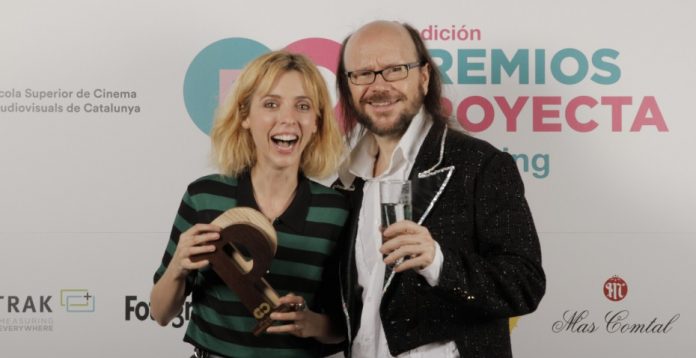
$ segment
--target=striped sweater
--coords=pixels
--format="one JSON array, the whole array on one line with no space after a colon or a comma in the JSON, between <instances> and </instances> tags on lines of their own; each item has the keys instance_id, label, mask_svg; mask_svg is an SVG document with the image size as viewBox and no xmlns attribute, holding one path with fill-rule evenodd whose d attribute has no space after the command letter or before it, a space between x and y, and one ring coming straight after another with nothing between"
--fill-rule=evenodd
<instances>
[{"instance_id":1,"label":"striped sweater","mask_svg":"<svg viewBox=\"0 0 696 358\"><path fill-rule=\"evenodd\" d=\"M334 251L348 214L347 207L342 194L311 181L300 173L296 195L285 213L273 222L278 238L278 247L269 272L265 277L269 284L282 296L290 292L302 296L312 310L333 315L340 314L340 300L335 265L337 261ZM257 337L251 333L256 321L234 292L225 285L210 267L190 273L186 282L186 294L192 294L192 312L184 340L196 346L226 357L310 357L319 355L323 347L315 340L287 335L263 334ZM197 223L209 223L223 212L234 207L250 207L259 209L254 199L250 175L246 173L235 178L218 175L211 175L200 178L189 185L178 210L169 241L160 266L154 276L155 283L162 276L174 253L181 234Z\"/></svg>"}]
</instances>

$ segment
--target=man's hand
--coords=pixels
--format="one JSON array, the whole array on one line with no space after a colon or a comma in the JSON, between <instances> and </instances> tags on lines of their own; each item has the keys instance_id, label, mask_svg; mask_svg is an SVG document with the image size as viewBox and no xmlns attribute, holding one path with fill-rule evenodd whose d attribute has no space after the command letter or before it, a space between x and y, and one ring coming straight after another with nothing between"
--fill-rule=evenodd
<instances>
[{"instance_id":1,"label":"man's hand","mask_svg":"<svg viewBox=\"0 0 696 358\"><path fill-rule=\"evenodd\" d=\"M381 254L387 255L383 262L388 265L396 263L403 258L404 261L394 267L394 272L401 272L411 269L421 270L429 266L434 260L436 247L435 242L427 228L419 225L411 221L405 220L392 224L383 231L383 244L380 249Z\"/></svg>"}]
</instances>

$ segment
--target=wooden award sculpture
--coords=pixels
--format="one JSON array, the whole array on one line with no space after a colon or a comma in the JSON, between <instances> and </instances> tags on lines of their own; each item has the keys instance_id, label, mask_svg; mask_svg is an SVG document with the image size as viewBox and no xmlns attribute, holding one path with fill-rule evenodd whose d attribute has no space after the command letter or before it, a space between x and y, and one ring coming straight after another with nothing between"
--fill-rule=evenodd
<instances>
[{"instance_id":1,"label":"wooden award sculpture","mask_svg":"<svg viewBox=\"0 0 696 358\"><path fill-rule=\"evenodd\" d=\"M221 227L220 238L212 243L216 246L215 252L197 255L191 258L194 261L209 260L211 267L224 282L231 289L239 296L241 301L258 322L252 333L257 336L265 331L274 322L269 318L272 312L286 312L294 309L286 305L280 305L278 295L263 277L269 268L277 247L277 238L275 230L267 218L257 210L246 207L237 207L226 211L215 219L211 224ZM250 259L245 258L247 253Z\"/></svg>"}]
</instances>

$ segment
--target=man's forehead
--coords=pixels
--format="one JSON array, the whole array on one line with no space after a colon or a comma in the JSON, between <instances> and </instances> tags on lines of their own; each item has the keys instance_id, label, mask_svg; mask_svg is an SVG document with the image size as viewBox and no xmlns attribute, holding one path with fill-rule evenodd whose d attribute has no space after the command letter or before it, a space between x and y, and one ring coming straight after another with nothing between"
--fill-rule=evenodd
<instances>
[{"instance_id":1,"label":"man's forehead","mask_svg":"<svg viewBox=\"0 0 696 358\"><path fill-rule=\"evenodd\" d=\"M357 32L351 37L347 43L344 55L345 57L346 66L350 68L358 68L393 65L415 60L416 53L415 46L407 32L402 28L403 31L396 31L392 28L385 31L371 31Z\"/></svg>"}]
</instances>

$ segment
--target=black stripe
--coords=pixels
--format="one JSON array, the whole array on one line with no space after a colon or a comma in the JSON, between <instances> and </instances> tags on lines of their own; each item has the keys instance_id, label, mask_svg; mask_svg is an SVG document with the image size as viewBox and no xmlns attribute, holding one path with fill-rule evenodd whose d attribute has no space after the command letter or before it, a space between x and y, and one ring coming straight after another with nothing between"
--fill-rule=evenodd
<instances>
[{"instance_id":1,"label":"black stripe","mask_svg":"<svg viewBox=\"0 0 696 358\"><path fill-rule=\"evenodd\" d=\"M210 209L204 209L198 212L198 222L207 224L213 221L214 220L223 213L223 211Z\"/></svg>"},{"instance_id":2,"label":"black stripe","mask_svg":"<svg viewBox=\"0 0 696 358\"><path fill-rule=\"evenodd\" d=\"M336 241L338 240L338 234L341 230L341 226L326 223L312 222L306 222L305 227L305 232L301 234L316 237L330 239ZM297 233L289 232L290 234L297 235Z\"/></svg>"},{"instance_id":3,"label":"black stripe","mask_svg":"<svg viewBox=\"0 0 696 358\"><path fill-rule=\"evenodd\" d=\"M342 195L337 193L338 194L316 194L313 196L311 206L314 207L341 208L347 210L347 206L346 199Z\"/></svg>"},{"instance_id":4,"label":"black stripe","mask_svg":"<svg viewBox=\"0 0 696 358\"><path fill-rule=\"evenodd\" d=\"M197 216L197 211L193 208L183 201L182 201L178 211L177 214L179 216L187 222L191 224L192 225L196 224Z\"/></svg>"},{"instance_id":5,"label":"black stripe","mask_svg":"<svg viewBox=\"0 0 696 358\"><path fill-rule=\"evenodd\" d=\"M173 226L170 235L170 240L174 242L176 244L178 244L179 239L182 233L176 226Z\"/></svg>"},{"instance_id":6,"label":"black stripe","mask_svg":"<svg viewBox=\"0 0 696 358\"><path fill-rule=\"evenodd\" d=\"M200 290L196 290L193 292L194 296L192 299L200 300L199 303L208 307L220 314L223 315L242 316L251 317L249 310L240 302L233 302L220 300L212 295L206 295Z\"/></svg>"},{"instance_id":7,"label":"black stripe","mask_svg":"<svg viewBox=\"0 0 696 358\"><path fill-rule=\"evenodd\" d=\"M277 252L275 256L276 259L295 262L297 263L308 264L316 266L323 267L328 255L320 253L309 251L284 247L279 247Z\"/></svg>"},{"instance_id":8,"label":"black stripe","mask_svg":"<svg viewBox=\"0 0 696 358\"><path fill-rule=\"evenodd\" d=\"M188 191L191 196L198 194L208 194L230 198L235 198L236 194L236 186L221 182L210 179L204 179L193 183L189 186Z\"/></svg>"},{"instance_id":9,"label":"black stripe","mask_svg":"<svg viewBox=\"0 0 696 358\"><path fill-rule=\"evenodd\" d=\"M264 276L269 284L275 289L279 291L285 291L294 292L315 293L319 288L321 281L317 281L293 276L284 275L276 273L270 273Z\"/></svg>"},{"instance_id":10,"label":"black stripe","mask_svg":"<svg viewBox=\"0 0 696 358\"><path fill-rule=\"evenodd\" d=\"M195 315L191 317L191 322L195 324L204 332L218 339L231 343L251 347L270 348L293 349L314 349L316 345L315 341L310 338L301 338L290 335L262 334L256 337L251 333L230 330L203 320L203 319Z\"/></svg>"},{"instance_id":11,"label":"black stripe","mask_svg":"<svg viewBox=\"0 0 696 358\"><path fill-rule=\"evenodd\" d=\"M171 262L172 257L165 249L165 252L163 256L162 263L162 264L164 267L168 267L170 262Z\"/></svg>"}]
</instances>

